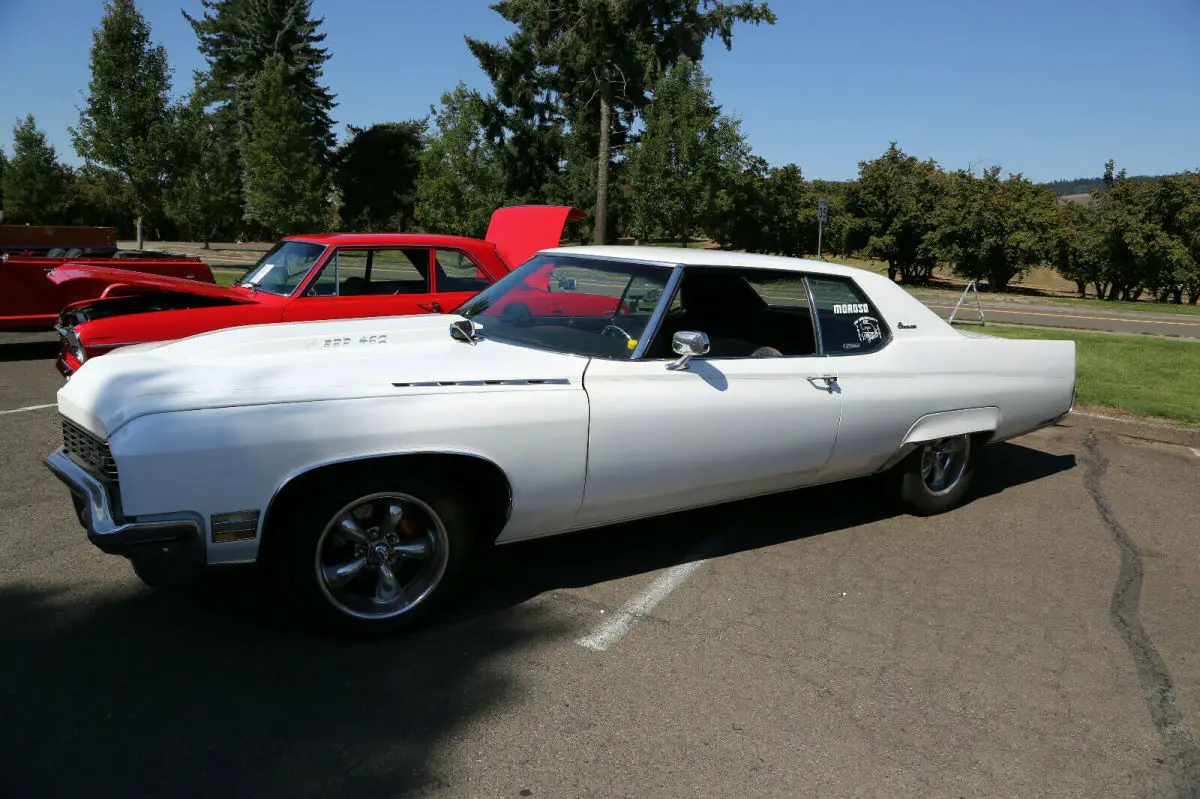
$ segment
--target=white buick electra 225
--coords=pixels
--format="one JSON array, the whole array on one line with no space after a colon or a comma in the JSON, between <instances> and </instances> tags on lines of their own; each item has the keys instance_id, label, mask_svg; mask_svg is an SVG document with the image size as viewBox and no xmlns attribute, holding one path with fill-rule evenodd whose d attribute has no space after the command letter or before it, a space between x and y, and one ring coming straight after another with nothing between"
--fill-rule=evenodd
<instances>
[{"instance_id":1,"label":"white buick electra 225","mask_svg":"<svg viewBox=\"0 0 1200 799\"><path fill-rule=\"evenodd\" d=\"M878 473L913 514L945 512L965 500L981 448L1054 423L1072 409L1076 354L1071 341L1009 340L958 331L884 276L830 263L727 252L637 247L568 247L544 251L449 314L239 327L175 341L127 347L88 361L58 393L64 445L46 459L48 467L68 486L88 538L103 551L127 557L142 580L154 584L190 578L204 568L259 562L289 580L315 619L360 632L386 632L424 619L466 584L470 567L489 546Z\"/></svg>"}]
</instances>

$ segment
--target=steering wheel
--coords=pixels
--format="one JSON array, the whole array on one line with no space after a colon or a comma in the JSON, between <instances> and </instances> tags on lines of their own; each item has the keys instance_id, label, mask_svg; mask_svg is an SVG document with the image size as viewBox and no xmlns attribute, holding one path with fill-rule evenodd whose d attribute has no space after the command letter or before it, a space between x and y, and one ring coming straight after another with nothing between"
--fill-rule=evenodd
<instances>
[{"instance_id":1,"label":"steering wheel","mask_svg":"<svg viewBox=\"0 0 1200 799\"><path fill-rule=\"evenodd\" d=\"M622 328L614 323L609 322L601 332L601 336L608 334L609 330L614 330L621 334L628 341L634 341L633 337L626 331Z\"/></svg>"}]
</instances>

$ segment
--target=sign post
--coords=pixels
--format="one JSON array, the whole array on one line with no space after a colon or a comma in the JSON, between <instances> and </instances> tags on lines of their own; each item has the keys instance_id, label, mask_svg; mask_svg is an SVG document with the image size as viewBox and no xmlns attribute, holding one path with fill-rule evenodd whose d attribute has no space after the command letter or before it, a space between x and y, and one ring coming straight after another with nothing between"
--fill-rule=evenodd
<instances>
[{"instance_id":1,"label":"sign post","mask_svg":"<svg viewBox=\"0 0 1200 799\"><path fill-rule=\"evenodd\" d=\"M823 224L827 221L828 211L828 198L822 197L818 199L818 239L817 254L818 260L823 260L822 244Z\"/></svg>"}]
</instances>

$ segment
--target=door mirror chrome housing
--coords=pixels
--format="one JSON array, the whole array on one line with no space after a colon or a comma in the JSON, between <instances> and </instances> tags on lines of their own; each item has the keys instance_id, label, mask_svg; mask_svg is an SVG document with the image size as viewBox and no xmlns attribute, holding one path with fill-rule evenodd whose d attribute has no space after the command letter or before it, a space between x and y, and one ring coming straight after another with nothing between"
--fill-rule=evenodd
<instances>
[{"instance_id":1,"label":"door mirror chrome housing","mask_svg":"<svg viewBox=\"0 0 1200 799\"><path fill-rule=\"evenodd\" d=\"M678 360L669 363L666 368L673 371L686 369L688 363L692 357L707 354L710 349L709 337L704 333L697 331L679 331L674 334L672 341L672 348L675 353L681 356Z\"/></svg>"},{"instance_id":2,"label":"door mirror chrome housing","mask_svg":"<svg viewBox=\"0 0 1200 799\"><path fill-rule=\"evenodd\" d=\"M474 322L468 319L461 319L453 322L449 328L451 337L459 341L470 343L473 347L476 343L476 328Z\"/></svg>"}]
</instances>

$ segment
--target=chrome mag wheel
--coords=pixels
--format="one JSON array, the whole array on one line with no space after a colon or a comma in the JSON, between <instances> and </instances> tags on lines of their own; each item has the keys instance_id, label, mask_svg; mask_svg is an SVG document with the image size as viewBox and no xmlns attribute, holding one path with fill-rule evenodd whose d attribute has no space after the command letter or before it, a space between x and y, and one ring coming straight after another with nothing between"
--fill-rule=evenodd
<instances>
[{"instance_id":1,"label":"chrome mag wheel","mask_svg":"<svg viewBox=\"0 0 1200 799\"><path fill-rule=\"evenodd\" d=\"M953 490L963 477L970 457L970 437L964 435L927 442L922 448L920 462L920 472L926 489L934 496L942 496Z\"/></svg>"},{"instance_id":2,"label":"chrome mag wheel","mask_svg":"<svg viewBox=\"0 0 1200 799\"><path fill-rule=\"evenodd\" d=\"M317 543L314 565L320 588L328 601L341 612L360 619L377 620L397 617L420 605L438 586L446 570L449 557L449 539L443 522L428 504L412 496L401 493L376 493L355 500L336 513L325 527Z\"/></svg>"}]
</instances>

